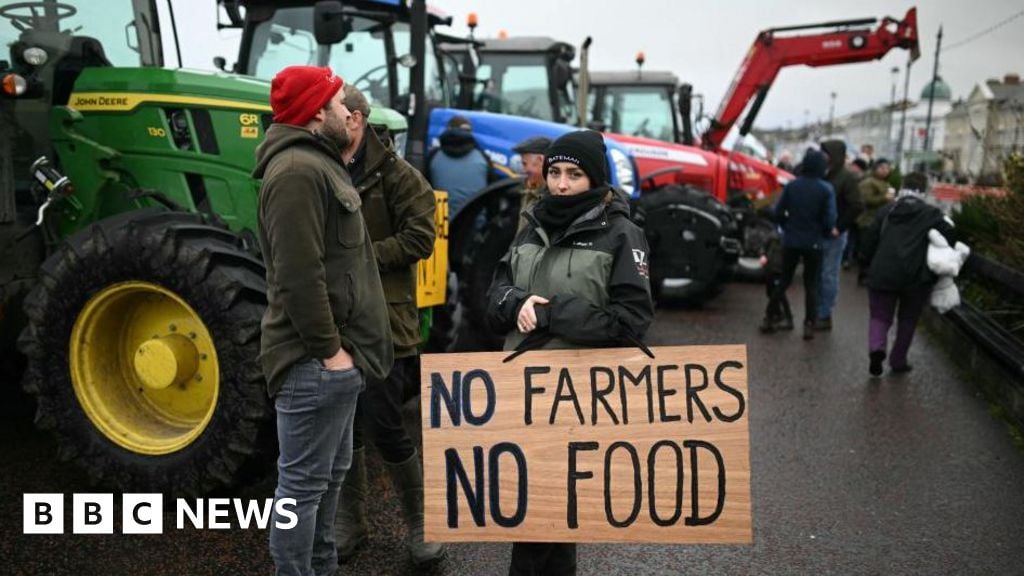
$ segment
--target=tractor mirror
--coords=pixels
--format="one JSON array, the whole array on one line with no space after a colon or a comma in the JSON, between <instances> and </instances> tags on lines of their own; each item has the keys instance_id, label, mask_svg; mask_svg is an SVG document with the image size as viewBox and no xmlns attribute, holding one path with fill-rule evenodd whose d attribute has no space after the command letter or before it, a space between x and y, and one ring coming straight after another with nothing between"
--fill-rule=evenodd
<instances>
[{"instance_id":1,"label":"tractor mirror","mask_svg":"<svg viewBox=\"0 0 1024 576\"><path fill-rule=\"evenodd\" d=\"M351 30L351 22L344 17L342 2L335 0L317 2L314 8L314 35L318 44L323 45L330 45L342 42L347 36Z\"/></svg>"},{"instance_id":2,"label":"tractor mirror","mask_svg":"<svg viewBox=\"0 0 1024 576\"><path fill-rule=\"evenodd\" d=\"M553 78L555 86L559 89L564 89L572 79L572 73L571 66L564 61L559 59L553 63Z\"/></svg>"}]
</instances>

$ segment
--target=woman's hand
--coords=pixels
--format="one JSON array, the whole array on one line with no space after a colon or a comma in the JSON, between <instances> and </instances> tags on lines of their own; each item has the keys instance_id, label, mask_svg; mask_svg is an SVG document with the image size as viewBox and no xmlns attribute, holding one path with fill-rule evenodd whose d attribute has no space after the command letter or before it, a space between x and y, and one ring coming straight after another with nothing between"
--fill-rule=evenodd
<instances>
[{"instance_id":1,"label":"woman's hand","mask_svg":"<svg viewBox=\"0 0 1024 576\"><path fill-rule=\"evenodd\" d=\"M548 304L549 300L540 296L534 295L530 295L526 300L521 307L517 319L517 326L520 332L525 333L529 333L537 327L537 318L535 308L536 304L544 305Z\"/></svg>"}]
</instances>

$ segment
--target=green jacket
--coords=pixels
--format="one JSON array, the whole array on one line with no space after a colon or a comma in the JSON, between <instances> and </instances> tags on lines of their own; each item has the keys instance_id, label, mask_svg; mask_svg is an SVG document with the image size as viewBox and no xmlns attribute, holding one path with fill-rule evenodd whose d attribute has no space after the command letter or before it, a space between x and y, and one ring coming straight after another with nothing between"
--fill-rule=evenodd
<instances>
[{"instance_id":1,"label":"green jacket","mask_svg":"<svg viewBox=\"0 0 1024 576\"><path fill-rule=\"evenodd\" d=\"M864 210L858 218L857 223L859 228L864 229L870 227L878 210L890 202L890 198L888 193L889 187L889 183L873 176L868 176L859 182L859 191L864 204Z\"/></svg>"},{"instance_id":2,"label":"green jacket","mask_svg":"<svg viewBox=\"0 0 1024 576\"><path fill-rule=\"evenodd\" d=\"M418 312L416 301L416 268L418 261L429 258L434 249L436 200L431 186L416 169L383 145L372 130L366 130L362 148L353 160L351 165L354 183L362 201L362 213L372 241L388 307L396 357L412 356L421 342Z\"/></svg>"},{"instance_id":3,"label":"green jacket","mask_svg":"<svg viewBox=\"0 0 1024 576\"><path fill-rule=\"evenodd\" d=\"M361 202L340 159L340 150L332 143L298 127L274 123L267 131L265 140L256 151L257 165L252 175L263 180L259 195L259 238L267 271L268 304L262 323L260 359L271 397L278 392L289 367L302 360L330 358L343 346L366 377L385 378L393 365L393 347L385 301L370 239L359 208Z\"/></svg>"},{"instance_id":4,"label":"green jacket","mask_svg":"<svg viewBox=\"0 0 1024 576\"><path fill-rule=\"evenodd\" d=\"M534 216L535 206L525 213L530 225L518 233L508 253L499 263L488 294L488 321L495 331L507 334L505 350L515 349L526 337L516 330L516 320L523 302L532 294L550 299L550 304L536 306L538 335L552 337L543 347L551 349L614 346L632 346L642 339L653 318L654 311L649 278L649 250L643 231L628 219L629 209L621 194L613 191L609 201L584 214L560 234L550 237Z\"/></svg>"},{"instance_id":5,"label":"green jacket","mask_svg":"<svg viewBox=\"0 0 1024 576\"><path fill-rule=\"evenodd\" d=\"M524 180L521 186L521 197L520 212L517 231L524 229L529 223L526 215L527 211L533 207L539 199L548 193L546 183L542 183L538 187L534 188L529 187Z\"/></svg>"}]
</instances>

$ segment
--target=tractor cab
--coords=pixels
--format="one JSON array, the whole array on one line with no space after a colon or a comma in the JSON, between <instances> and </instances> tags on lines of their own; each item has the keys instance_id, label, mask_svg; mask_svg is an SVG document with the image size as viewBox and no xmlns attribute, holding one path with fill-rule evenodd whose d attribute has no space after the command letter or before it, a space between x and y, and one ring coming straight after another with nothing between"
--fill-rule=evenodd
<instances>
[{"instance_id":1,"label":"tractor cab","mask_svg":"<svg viewBox=\"0 0 1024 576\"><path fill-rule=\"evenodd\" d=\"M12 221L15 194L27 194L31 183L29 171L12 167L27 167L38 157L51 153L48 133L50 108L67 104L75 82L84 69L98 67L133 67L162 65L161 37L154 3L142 0L109 2L41 0L0 4L0 42L7 50L0 55L0 76L3 82L0 97L0 158L5 166L0 167L0 223Z\"/></svg>"},{"instance_id":2,"label":"tractor cab","mask_svg":"<svg viewBox=\"0 0 1024 576\"><path fill-rule=\"evenodd\" d=\"M475 48L467 45L444 45L443 49L460 63L461 69L470 73L471 81L460 95L460 106L465 108L569 124L575 123L575 112L571 65L576 53L573 45L546 37L517 37L479 40L475 47L476 55L470 53ZM472 60L478 58L478 64Z\"/></svg>"},{"instance_id":3,"label":"tractor cab","mask_svg":"<svg viewBox=\"0 0 1024 576\"><path fill-rule=\"evenodd\" d=\"M670 142L682 143L683 139L680 120L675 103L679 85L679 78L669 71L638 71L607 72L593 71L589 73L590 89L588 97L588 124L603 131Z\"/></svg>"},{"instance_id":4,"label":"tractor cab","mask_svg":"<svg viewBox=\"0 0 1024 576\"><path fill-rule=\"evenodd\" d=\"M459 72L449 63L447 70L436 47L440 42L455 40L434 32L434 26L450 23L450 18L427 8L425 31L414 30L416 18L407 4L399 1L347 0L343 2L273 2L261 0L221 3L245 7L244 16L236 9L227 11L233 20L230 26L241 28L242 36L236 72L268 81L284 67L291 65L329 66L336 73L365 94L375 108L390 108L407 117L411 133L417 131L416 118L425 118L430 109L451 106ZM417 87L417 67L422 71L422 88ZM419 127L420 139L425 131L424 119ZM417 40L422 33L424 41Z\"/></svg>"}]
</instances>

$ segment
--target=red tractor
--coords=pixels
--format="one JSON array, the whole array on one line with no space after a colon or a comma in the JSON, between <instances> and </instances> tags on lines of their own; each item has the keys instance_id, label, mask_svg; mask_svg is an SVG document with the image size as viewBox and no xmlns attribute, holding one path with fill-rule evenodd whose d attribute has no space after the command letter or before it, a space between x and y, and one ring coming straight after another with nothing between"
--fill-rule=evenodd
<instances>
[{"instance_id":1,"label":"red tractor","mask_svg":"<svg viewBox=\"0 0 1024 576\"><path fill-rule=\"evenodd\" d=\"M660 295L703 296L715 286L730 256L749 255L756 247L746 233L745 221L751 221L753 203L778 191L793 175L757 158L722 146L744 111L749 109L738 131L740 139L748 134L778 72L782 67L803 64L814 67L878 60L895 47L911 50L912 59L919 56L916 8L911 8L901 21L893 18L848 20L768 29L760 32L743 61L719 109L699 139L688 135L689 106L687 85L680 87L683 132L672 139L680 144L627 133L615 133L606 135L628 147L637 163L642 193L640 202L652 251L652 280ZM694 190L707 192L719 203L718 207ZM809 34L790 34L809 30L819 30ZM733 209L724 212L723 203Z\"/></svg>"}]
</instances>

